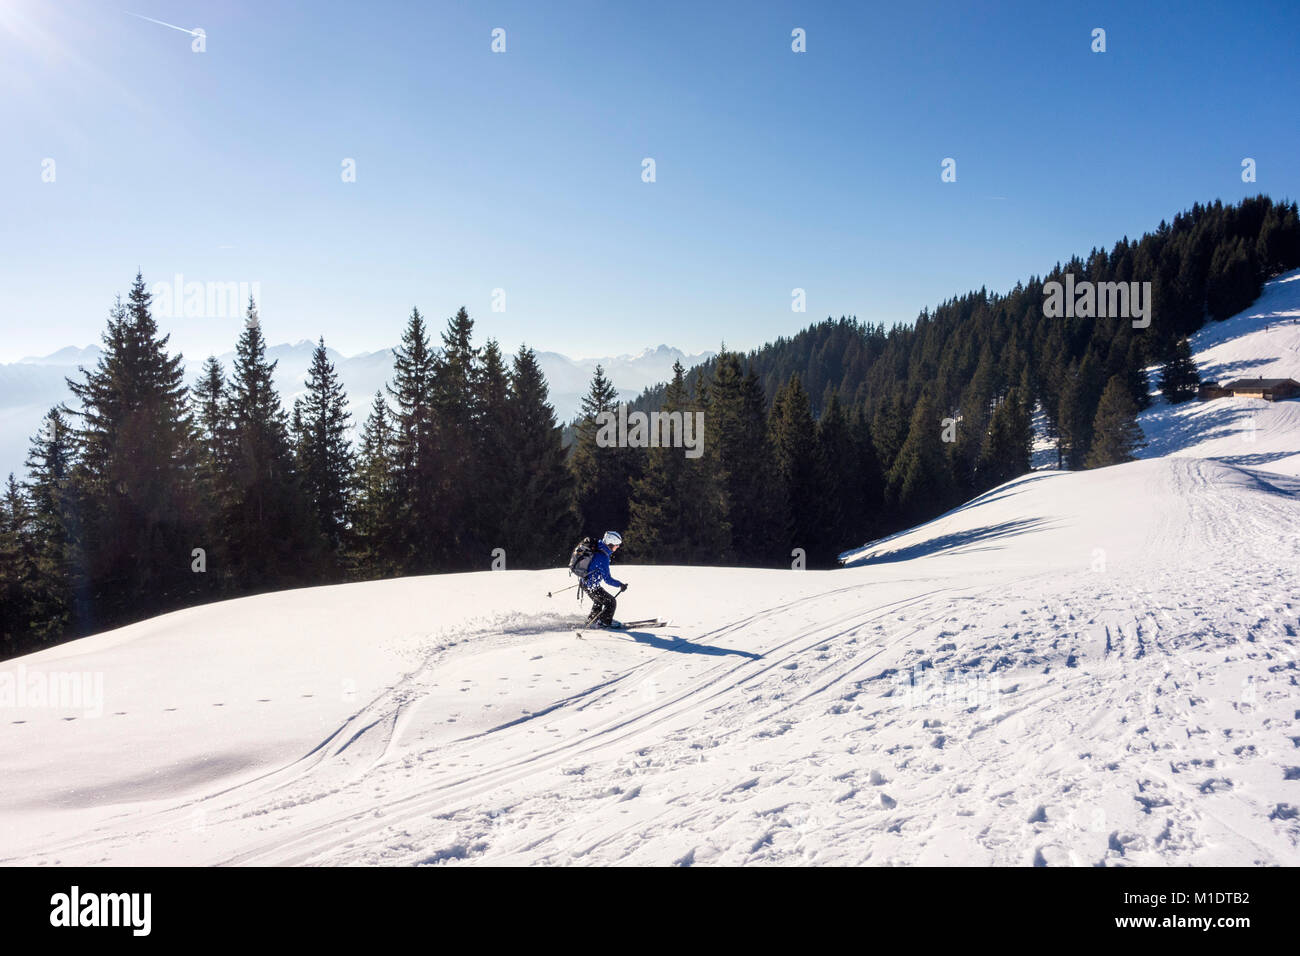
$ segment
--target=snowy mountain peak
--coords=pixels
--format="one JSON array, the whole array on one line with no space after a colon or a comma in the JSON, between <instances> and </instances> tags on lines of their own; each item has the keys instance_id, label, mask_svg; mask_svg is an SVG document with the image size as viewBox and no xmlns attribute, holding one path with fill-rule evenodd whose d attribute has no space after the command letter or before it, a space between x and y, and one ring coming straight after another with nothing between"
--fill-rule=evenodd
<instances>
[{"instance_id":1,"label":"snowy mountain peak","mask_svg":"<svg viewBox=\"0 0 1300 956\"><path fill-rule=\"evenodd\" d=\"M102 352L100 348L92 344L82 348L71 346L65 347L45 356L21 358L16 364L47 366L64 366L75 367L79 365L92 364L97 361Z\"/></svg>"}]
</instances>

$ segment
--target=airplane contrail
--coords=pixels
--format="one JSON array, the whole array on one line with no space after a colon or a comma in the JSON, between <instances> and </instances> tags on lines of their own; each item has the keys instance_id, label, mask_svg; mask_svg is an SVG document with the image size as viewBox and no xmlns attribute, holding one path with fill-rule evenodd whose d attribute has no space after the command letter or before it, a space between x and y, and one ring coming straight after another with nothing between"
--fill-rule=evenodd
<instances>
[{"instance_id":1,"label":"airplane contrail","mask_svg":"<svg viewBox=\"0 0 1300 956\"><path fill-rule=\"evenodd\" d=\"M130 11L123 11L132 16L174 29L194 36L199 36L198 32L171 24L149 17L134 13Z\"/></svg>"}]
</instances>

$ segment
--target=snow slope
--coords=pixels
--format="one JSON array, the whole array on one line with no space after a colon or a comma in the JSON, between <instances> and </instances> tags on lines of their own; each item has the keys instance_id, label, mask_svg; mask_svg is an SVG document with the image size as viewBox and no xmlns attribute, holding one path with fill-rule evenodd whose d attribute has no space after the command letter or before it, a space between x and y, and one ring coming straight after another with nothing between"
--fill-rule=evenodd
<instances>
[{"instance_id":1,"label":"snow slope","mask_svg":"<svg viewBox=\"0 0 1300 956\"><path fill-rule=\"evenodd\" d=\"M104 715L51 707L7 711L0 726L0 861L10 863L210 864L631 863L1300 864L1300 696L1296 690L1300 482L1209 461L1170 457L1090 473L1034 473L854 558L852 567L829 572L626 567L621 614L669 613L669 629L577 638L565 625L577 612L570 596L544 597L563 572L488 572L322 588L249 598L177 613L6 663L3 670L102 672Z\"/></svg>"},{"instance_id":2,"label":"snow slope","mask_svg":"<svg viewBox=\"0 0 1300 956\"><path fill-rule=\"evenodd\" d=\"M437 576L286 592L194 608L0 664L0 864L199 864L668 863L1126 865L1300 864L1300 404L1224 400L1147 410L1148 459L1092 472L1035 471L927 524L847 554L848 567L830 572L624 566L620 617L670 616L668 629L573 635L578 610L558 570ZM1299 375L1300 327L1278 323L1298 313L1300 272L1271 283L1251 311L1203 330L1193 344L1206 377ZM61 675L102 682L102 698L15 707L15 686L55 687Z\"/></svg>"},{"instance_id":3,"label":"snow slope","mask_svg":"<svg viewBox=\"0 0 1300 956\"><path fill-rule=\"evenodd\" d=\"M1230 398L1204 402L1190 402L1170 407L1159 395L1140 420L1149 444L1142 457L1173 455L1206 458L1293 475L1300 474L1300 401L1270 402L1260 399ZM1202 380L1226 383L1241 378L1300 378L1300 269L1267 284L1260 298L1248 309L1222 322L1211 322L1189 339ZM1149 370L1152 383L1158 382L1158 368Z\"/></svg>"},{"instance_id":4,"label":"snow slope","mask_svg":"<svg viewBox=\"0 0 1300 956\"><path fill-rule=\"evenodd\" d=\"M1147 369L1153 405L1138 417L1149 446L1138 453L1140 457L1185 456L1206 458L1300 476L1300 401L1273 403L1258 399L1233 398L1168 406L1158 390L1159 365ZM1222 322L1210 322L1189 339L1202 380L1226 383L1242 378L1293 378L1300 382L1300 269L1266 283L1260 298L1249 308ZM1047 435L1047 418L1039 409L1034 422L1033 465L1035 469L1056 468L1056 445Z\"/></svg>"}]
</instances>

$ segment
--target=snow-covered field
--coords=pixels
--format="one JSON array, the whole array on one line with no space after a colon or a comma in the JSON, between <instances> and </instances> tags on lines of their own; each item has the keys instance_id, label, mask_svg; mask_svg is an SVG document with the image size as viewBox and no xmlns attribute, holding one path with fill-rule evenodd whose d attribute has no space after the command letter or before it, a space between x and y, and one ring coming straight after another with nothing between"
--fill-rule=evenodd
<instances>
[{"instance_id":1,"label":"snow-covered field","mask_svg":"<svg viewBox=\"0 0 1300 956\"><path fill-rule=\"evenodd\" d=\"M32 689L93 689L102 679L102 702L0 708L0 862L11 864L404 864L441 863L1200 865L1300 863L1300 461L1295 402L1255 410L1257 438L1242 451L1239 434L1191 435L1191 422L1215 406L1151 409L1143 420L1158 457L1088 473L1033 472L923 526L852 554L848 568L826 572L621 566L620 617L669 616L667 629L574 636L572 592L548 599L564 572L488 572L312 589L250 598L179 612L0 665ZM1300 332L1246 328L1270 296L1297 295L1294 275L1240 317L1206 330L1197 344L1202 368L1272 360L1216 376L1295 374L1280 356Z\"/></svg>"}]
</instances>

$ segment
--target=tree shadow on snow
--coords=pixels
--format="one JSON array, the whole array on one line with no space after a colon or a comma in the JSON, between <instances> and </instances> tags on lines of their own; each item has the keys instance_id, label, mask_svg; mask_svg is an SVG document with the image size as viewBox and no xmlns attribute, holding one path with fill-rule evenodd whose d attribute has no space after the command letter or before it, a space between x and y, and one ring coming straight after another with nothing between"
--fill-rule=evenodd
<instances>
[{"instance_id":1,"label":"tree shadow on snow","mask_svg":"<svg viewBox=\"0 0 1300 956\"><path fill-rule=\"evenodd\" d=\"M1068 474L1053 468L1030 473L1013 482L988 491L971 500L919 525L907 528L844 551L839 554L839 560L845 567L854 567L870 563L880 563L884 556L867 559L858 557L866 552L874 550L893 540L923 531L928 527L969 509L1001 500L1019 493L1031 483Z\"/></svg>"},{"instance_id":2,"label":"tree shadow on snow","mask_svg":"<svg viewBox=\"0 0 1300 956\"><path fill-rule=\"evenodd\" d=\"M732 649L711 645L694 643L678 637L667 638L651 632L631 630L624 632L639 644L644 644L658 649L688 654L699 654L707 656L722 656L733 655L755 660L761 659L762 655L736 649Z\"/></svg>"},{"instance_id":3,"label":"tree shadow on snow","mask_svg":"<svg viewBox=\"0 0 1300 956\"><path fill-rule=\"evenodd\" d=\"M1020 519L930 538L912 545L861 559L854 562L854 567L895 562L939 554L959 552L965 554L986 550L997 550L993 547L973 547L998 539L1045 529L1050 526L1044 518Z\"/></svg>"},{"instance_id":4,"label":"tree shadow on snow","mask_svg":"<svg viewBox=\"0 0 1300 956\"><path fill-rule=\"evenodd\" d=\"M1248 377L1245 373L1252 371L1260 367L1274 364L1277 360L1273 358L1258 358L1256 359L1245 359L1208 364L1199 370L1202 381L1218 381L1223 384L1239 378Z\"/></svg>"},{"instance_id":5,"label":"tree shadow on snow","mask_svg":"<svg viewBox=\"0 0 1300 956\"><path fill-rule=\"evenodd\" d=\"M1174 407L1162 406L1147 420L1146 433L1147 445L1137 452L1138 457L1145 459L1165 456L1200 443L1214 439L1239 438L1244 444L1250 429L1250 423L1256 412L1266 411L1267 406L1238 404L1229 400L1222 399ZM1277 455L1237 456L1215 455L1211 457L1233 464L1262 464L1280 457L1286 457L1293 452L1285 452ZM1187 409L1180 414L1175 414L1174 408ZM1245 460L1253 457L1257 460L1253 462Z\"/></svg>"}]
</instances>

